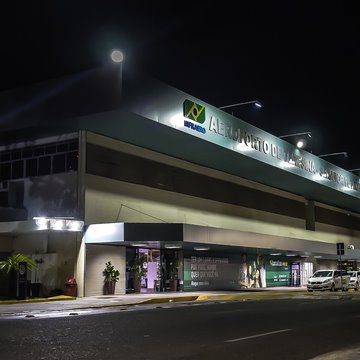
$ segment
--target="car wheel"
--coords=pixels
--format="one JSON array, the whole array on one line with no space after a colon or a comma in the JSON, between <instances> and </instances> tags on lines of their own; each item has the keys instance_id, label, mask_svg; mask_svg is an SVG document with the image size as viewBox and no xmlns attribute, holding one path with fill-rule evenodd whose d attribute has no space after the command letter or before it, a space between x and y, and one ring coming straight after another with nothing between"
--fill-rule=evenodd
<instances>
[{"instance_id":1,"label":"car wheel","mask_svg":"<svg viewBox=\"0 0 360 360\"><path fill-rule=\"evenodd\" d=\"M308 292L312 292L313 290L308 289Z\"/></svg>"},{"instance_id":2,"label":"car wheel","mask_svg":"<svg viewBox=\"0 0 360 360\"><path fill-rule=\"evenodd\" d=\"M359 289L359 283L357 282L354 289L356 291L360 290Z\"/></svg>"},{"instance_id":3,"label":"car wheel","mask_svg":"<svg viewBox=\"0 0 360 360\"><path fill-rule=\"evenodd\" d=\"M334 292L335 290L335 285L334 282L331 286L331 287L330 291Z\"/></svg>"}]
</instances>

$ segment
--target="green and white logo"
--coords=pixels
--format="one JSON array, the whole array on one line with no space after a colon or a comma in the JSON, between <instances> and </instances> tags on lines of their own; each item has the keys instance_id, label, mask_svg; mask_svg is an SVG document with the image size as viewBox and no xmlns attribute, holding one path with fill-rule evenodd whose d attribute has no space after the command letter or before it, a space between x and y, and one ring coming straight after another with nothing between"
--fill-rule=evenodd
<instances>
[{"instance_id":1,"label":"green and white logo","mask_svg":"<svg viewBox=\"0 0 360 360\"><path fill-rule=\"evenodd\" d=\"M194 102L189 100L185 100L183 104L183 116L198 123L203 124L205 121L205 107L198 104Z\"/></svg>"}]
</instances>

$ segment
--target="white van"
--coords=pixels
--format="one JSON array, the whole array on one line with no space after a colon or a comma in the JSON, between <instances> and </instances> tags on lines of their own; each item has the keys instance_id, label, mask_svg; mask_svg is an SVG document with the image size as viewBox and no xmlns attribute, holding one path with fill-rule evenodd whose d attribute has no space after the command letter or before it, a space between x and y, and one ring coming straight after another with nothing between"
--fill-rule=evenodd
<instances>
[{"instance_id":1,"label":"white van","mask_svg":"<svg viewBox=\"0 0 360 360\"><path fill-rule=\"evenodd\" d=\"M307 290L310 292L314 290L318 290L325 291L325 290L336 291L340 289L347 291L349 288L350 279L350 275L346 271L342 270L318 270L308 279Z\"/></svg>"}]
</instances>

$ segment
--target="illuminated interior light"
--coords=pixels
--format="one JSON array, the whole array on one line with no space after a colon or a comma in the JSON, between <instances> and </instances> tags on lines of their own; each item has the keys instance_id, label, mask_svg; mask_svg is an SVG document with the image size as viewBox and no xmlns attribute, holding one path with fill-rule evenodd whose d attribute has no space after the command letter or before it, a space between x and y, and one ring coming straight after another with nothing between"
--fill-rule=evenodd
<instances>
[{"instance_id":1,"label":"illuminated interior light","mask_svg":"<svg viewBox=\"0 0 360 360\"><path fill-rule=\"evenodd\" d=\"M82 221L72 220L68 220L66 226L69 232L70 231L81 231L82 227L83 227L83 223Z\"/></svg>"},{"instance_id":2,"label":"illuminated interior light","mask_svg":"<svg viewBox=\"0 0 360 360\"><path fill-rule=\"evenodd\" d=\"M48 227L48 222L49 220L47 218L43 217L36 217L32 218L34 219L37 226L39 230L47 229Z\"/></svg>"},{"instance_id":3,"label":"illuminated interior light","mask_svg":"<svg viewBox=\"0 0 360 360\"><path fill-rule=\"evenodd\" d=\"M165 244L165 248L168 249L178 249L182 247L180 245L170 244Z\"/></svg>"},{"instance_id":4,"label":"illuminated interior light","mask_svg":"<svg viewBox=\"0 0 360 360\"><path fill-rule=\"evenodd\" d=\"M283 254L280 253L270 253L271 256L279 256Z\"/></svg>"},{"instance_id":5,"label":"illuminated interior light","mask_svg":"<svg viewBox=\"0 0 360 360\"><path fill-rule=\"evenodd\" d=\"M207 251L211 249L208 247L194 247L194 250L197 251Z\"/></svg>"},{"instance_id":6,"label":"illuminated interior light","mask_svg":"<svg viewBox=\"0 0 360 360\"><path fill-rule=\"evenodd\" d=\"M65 220L61 219L50 219L50 229L55 230L63 230L65 227Z\"/></svg>"}]
</instances>

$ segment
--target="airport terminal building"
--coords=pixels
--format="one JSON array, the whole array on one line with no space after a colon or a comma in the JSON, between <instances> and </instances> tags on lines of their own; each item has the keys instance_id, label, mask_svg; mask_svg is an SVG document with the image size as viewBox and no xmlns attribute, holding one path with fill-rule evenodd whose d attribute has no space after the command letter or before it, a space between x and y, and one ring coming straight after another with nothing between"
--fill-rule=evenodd
<instances>
[{"instance_id":1,"label":"airport terminal building","mask_svg":"<svg viewBox=\"0 0 360 360\"><path fill-rule=\"evenodd\" d=\"M245 287L304 286L314 269L338 268L337 243L344 243L343 267L356 270L360 265L360 178L355 175L192 96L156 80L132 73L125 74L121 83L117 68L103 68L0 94L0 261L12 254L22 253L33 257L39 266L28 275L29 282L40 284L43 296L55 289L64 289L64 284L71 275L76 278L79 296L102 295L104 282L103 270L106 262L111 261L120 272L120 279L116 286L116 293L134 292L134 279L130 269L135 258L141 253L145 258L147 273L141 280L141 292L212 290L236 290ZM0 276L2 296L6 293L6 277Z\"/></svg>"}]
</instances>

